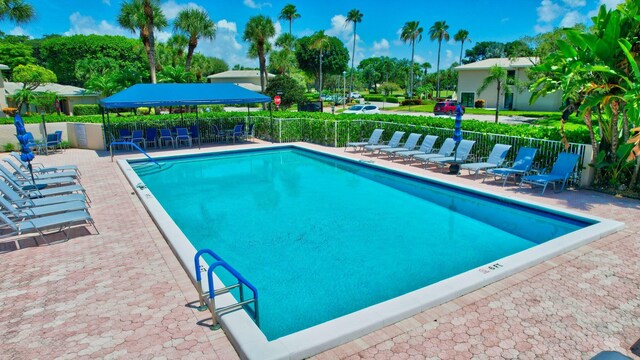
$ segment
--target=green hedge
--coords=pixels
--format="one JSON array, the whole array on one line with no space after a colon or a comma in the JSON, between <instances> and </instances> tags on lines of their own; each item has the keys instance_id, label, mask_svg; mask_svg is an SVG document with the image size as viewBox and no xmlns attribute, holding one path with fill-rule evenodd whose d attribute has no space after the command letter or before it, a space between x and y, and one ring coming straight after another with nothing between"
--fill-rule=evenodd
<instances>
[{"instance_id":1,"label":"green hedge","mask_svg":"<svg viewBox=\"0 0 640 360\"><path fill-rule=\"evenodd\" d=\"M389 96L387 96L375 94L374 95L368 94L369 95L364 95L363 97L365 101L369 101L383 102L383 101L391 103L398 103L404 99L403 97Z\"/></svg>"},{"instance_id":2,"label":"green hedge","mask_svg":"<svg viewBox=\"0 0 640 360\"><path fill-rule=\"evenodd\" d=\"M77 116L92 115L97 115L101 113L100 108L98 104L78 104L73 106L73 114Z\"/></svg>"},{"instance_id":3,"label":"green hedge","mask_svg":"<svg viewBox=\"0 0 640 360\"><path fill-rule=\"evenodd\" d=\"M308 112L301 113L297 112L278 111L273 113L274 117L283 118L298 118L332 120L370 120L446 128L454 128L454 120L448 118L417 116L382 114L368 115L344 114L334 115L330 113ZM515 136L526 138L532 138L552 140L561 140L559 128L551 126L537 126L525 124L516 125L486 122L474 120L463 120L463 130ZM112 124L137 122L154 124L164 121L180 120L180 114L145 116L118 116L110 113L110 120ZM58 122L62 121L94 123L102 123L102 117L94 115L72 117L52 115L45 115L46 122ZM569 142L590 144L589 132L585 129L581 128L573 130L565 130ZM200 119L228 119L245 117L247 113L237 112L212 112L207 114L199 114ZM25 123L38 123L42 121L41 115L24 117ZM258 111L250 113L254 116L269 116L269 111ZM13 124L13 119L8 117L0 119L3 124ZM186 113L182 115L184 119L195 119L195 113Z\"/></svg>"}]
</instances>

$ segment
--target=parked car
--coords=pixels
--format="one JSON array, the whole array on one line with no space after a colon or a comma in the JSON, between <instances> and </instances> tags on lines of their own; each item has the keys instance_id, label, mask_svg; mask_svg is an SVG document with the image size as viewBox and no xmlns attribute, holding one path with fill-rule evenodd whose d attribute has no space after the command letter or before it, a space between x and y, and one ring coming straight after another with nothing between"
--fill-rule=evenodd
<instances>
[{"instance_id":1,"label":"parked car","mask_svg":"<svg viewBox=\"0 0 640 360\"><path fill-rule=\"evenodd\" d=\"M315 112L322 112L322 103L318 101L314 102L310 102L303 104L298 104L298 111Z\"/></svg>"},{"instance_id":2,"label":"parked car","mask_svg":"<svg viewBox=\"0 0 640 360\"><path fill-rule=\"evenodd\" d=\"M357 92L351 92L349 95L350 98L357 99L361 98L361 95Z\"/></svg>"},{"instance_id":3,"label":"parked car","mask_svg":"<svg viewBox=\"0 0 640 360\"><path fill-rule=\"evenodd\" d=\"M457 107L457 102L455 101L445 101L443 102L437 102L434 107L434 114L438 115L440 114L444 114L451 115L455 113L456 105ZM465 107L463 105L462 108L464 112Z\"/></svg>"},{"instance_id":4,"label":"parked car","mask_svg":"<svg viewBox=\"0 0 640 360\"><path fill-rule=\"evenodd\" d=\"M343 113L348 114L379 114L380 112L379 108L377 106L368 104L366 105L355 105L344 111Z\"/></svg>"}]
</instances>

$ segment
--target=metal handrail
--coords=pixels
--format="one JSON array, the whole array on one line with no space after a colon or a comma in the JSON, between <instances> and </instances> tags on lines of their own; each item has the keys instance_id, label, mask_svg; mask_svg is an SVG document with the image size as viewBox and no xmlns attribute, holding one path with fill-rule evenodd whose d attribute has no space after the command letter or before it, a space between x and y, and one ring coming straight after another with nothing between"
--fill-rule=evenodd
<instances>
[{"instance_id":1,"label":"metal handrail","mask_svg":"<svg viewBox=\"0 0 640 360\"><path fill-rule=\"evenodd\" d=\"M213 328L216 328L217 324L216 311L220 313L241 308L251 303L254 303L253 316L254 321L259 325L258 294L258 289L254 286L234 268L225 261L218 255L209 249L202 249L195 254L194 258L194 262L196 273L196 278L200 304L199 310L204 310L208 307L212 315ZM214 268L222 267L235 277L238 282L232 285L224 287L220 289L215 289L213 279ZM223 294L237 288L239 289L240 301L234 304L216 309L215 302L215 297ZM205 293L202 288L202 280L200 259L205 253L211 256L217 261L211 264L207 272L207 280L209 291ZM253 294L253 298L246 300L244 298L243 285L250 289ZM209 303L205 296L208 296Z\"/></svg>"},{"instance_id":2,"label":"metal handrail","mask_svg":"<svg viewBox=\"0 0 640 360\"><path fill-rule=\"evenodd\" d=\"M158 166L158 168L162 166L158 163L136 144L132 142L120 141L114 141L110 143L110 150L111 160L113 163L113 145L125 145L134 147L144 155L152 162Z\"/></svg>"}]
</instances>

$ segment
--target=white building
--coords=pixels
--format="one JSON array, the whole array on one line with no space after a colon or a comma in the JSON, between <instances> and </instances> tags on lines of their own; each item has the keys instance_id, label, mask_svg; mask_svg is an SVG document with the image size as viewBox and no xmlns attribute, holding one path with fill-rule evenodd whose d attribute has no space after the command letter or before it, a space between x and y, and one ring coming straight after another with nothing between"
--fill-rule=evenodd
<instances>
[{"instance_id":1,"label":"white building","mask_svg":"<svg viewBox=\"0 0 640 360\"><path fill-rule=\"evenodd\" d=\"M58 83L49 83L38 86L33 92L43 92L48 91L57 93L61 112L68 115L73 115L73 106L79 104L99 104L99 94L86 90L86 89L73 86L57 84ZM9 98L23 87L23 84L18 82L5 82L3 91L0 98L6 97L8 102L11 107L15 107L17 105ZM32 108L27 110L33 112L35 109L32 104ZM22 109L22 113L28 109Z\"/></svg>"},{"instance_id":2,"label":"white building","mask_svg":"<svg viewBox=\"0 0 640 360\"><path fill-rule=\"evenodd\" d=\"M528 72L531 67L538 63L538 59L530 57L521 57L516 59L499 58L488 59L459 66L454 69L458 71L458 87L457 93L458 99L465 107L474 107L474 102L479 99L485 100L485 107L490 108L500 107L500 109L542 111L559 111L562 105L562 101L560 92L539 98L534 104L529 105L531 94L528 89L520 91L511 85L511 94L505 94L503 90L500 96L500 104L496 104L497 98L497 90L495 85L487 87L482 93L478 95L478 89L489 74L489 69L496 65L506 68L508 77L513 78L521 84L529 84Z\"/></svg>"},{"instance_id":3,"label":"white building","mask_svg":"<svg viewBox=\"0 0 640 360\"><path fill-rule=\"evenodd\" d=\"M5 117L7 116L1 110L8 107L8 105L5 93L3 76L2 75L2 70L9 70L9 67L5 65L1 64L0 65L0 118Z\"/></svg>"},{"instance_id":4,"label":"white building","mask_svg":"<svg viewBox=\"0 0 640 360\"><path fill-rule=\"evenodd\" d=\"M259 70L231 70L207 76L209 83L232 83L252 91L261 92L260 79ZM276 77L273 74L267 73L267 80Z\"/></svg>"}]
</instances>

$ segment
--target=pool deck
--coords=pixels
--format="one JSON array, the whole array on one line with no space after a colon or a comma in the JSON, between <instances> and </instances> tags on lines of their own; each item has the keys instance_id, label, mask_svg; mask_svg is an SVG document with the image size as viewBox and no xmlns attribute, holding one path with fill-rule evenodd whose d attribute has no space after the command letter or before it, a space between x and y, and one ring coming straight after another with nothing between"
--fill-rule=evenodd
<instances>
[{"instance_id":1,"label":"pool deck","mask_svg":"<svg viewBox=\"0 0 640 360\"><path fill-rule=\"evenodd\" d=\"M198 299L196 290L117 165L104 153L72 149L59 154L37 157L36 161L49 165L77 164L83 173L82 182L93 201L90 211L101 234L88 234L92 229L77 228L69 241L36 246L32 238L25 238L20 249L14 249L11 243L0 241L0 329L2 344L0 359L101 358L190 358L233 359L238 357L223 331L212 331L201 324L208 314L188 306ZM615 350L632 357L629 347L640 338L640 201L581 190L570 190L556 195L549 189L543 197L535 190L507 185L504 189L494 182L483 183L468 176L458 177L336 149L309 144L299 144L310 148L366 160L422 175L473 187L501 195L565 208L627 223L624 230L550 260L449 302L315 356L315 359L413 359L436 358L446 359L495 358L533 359L588 358L603 350ZM264 146L257 142L252 144L159 152L151 152L151 156ZM117 158L140 157L131 152Z\"/></svg>"}]
</instances>

